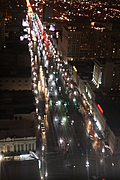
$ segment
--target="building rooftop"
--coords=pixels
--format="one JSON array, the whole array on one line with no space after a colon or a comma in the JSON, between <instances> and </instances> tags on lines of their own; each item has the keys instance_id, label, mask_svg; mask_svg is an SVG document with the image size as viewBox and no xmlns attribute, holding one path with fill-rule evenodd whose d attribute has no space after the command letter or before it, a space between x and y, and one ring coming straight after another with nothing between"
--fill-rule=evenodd
<instances>
[{"instance_id":1,"label":"building rooftop","mask_svg":"<svg viewBox=\"0 0 120 180\"><path fill-rule=\"evenodd\" d=\"M31 76L31 69L27 67L28 68L23 67L25 68L21 68L15 69L14 66L13 67L14 69L12 69L8 67L9 68L5 67L7 68L2 68L2 67L1 65L0 72L0 78L8 78L12 77L17 78L30 78Z\"/></svg>"},{"instance_id":2,"label":"building rooftop","mask_svg":"<svg viewBox=\"0 0 120 180\"><path fill-rule=\"evenodd\" d=\"M72 67L75 66L77 70L77 72L81 79L86 80L91 80L92 78L94 64L93 60L79 60L81 61L76 62L78 61L71 61L67 62L70 63Z\"/></svg>"},{"instance_id":3,"label":"building rooftop","mask_svg":"<svg viewBox=\"0 0 120 180\"><path fill-rule=\"evenodd\" d=\"M25 179L34 180L32 179L37 180L41 180L40 175L38 167L38 161L34 160L30 160L28 161L6 161L2 162L1 169L1 180L4 180L9 178L9 180L15 180L17 177L17 180L27 180Z\"/></svg>"},{"instance_id":4,"label":"building rooftop","mask_svg":"<svg viewBox=\"0 0 120 180\"><path fill-rule=\"evenodd\" d=\"M12 119L15 113L16 114L30 114L30 113L35 111L34 99L34 95L33 95L32 91L26 90L24 91L0 91L0 119Z\"/></svg>"},{"instance_id":5,"label":"building rooftop","mask_svg":"<svg viewBox=\"0 0 120 180\"><path fill-rule=\"evenodd\" d=\"M15 138L13 139L18 138L31 137L35 137L34 121L30 121L29 119L25 120L26 119L22 119L20 120L0 120L0 139Z\"/></svg>"}]
</instances>

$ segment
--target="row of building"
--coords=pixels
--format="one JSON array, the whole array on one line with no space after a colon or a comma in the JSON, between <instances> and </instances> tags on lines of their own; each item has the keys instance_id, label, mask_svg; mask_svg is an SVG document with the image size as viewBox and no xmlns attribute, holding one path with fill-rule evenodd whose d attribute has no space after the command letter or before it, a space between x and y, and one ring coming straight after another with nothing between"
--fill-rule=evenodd
<instances>
[{"instance_id":1,"label":"row of building","mask_svg":"<svg viewBox=\"0 0 120 180\"><path fill-rule=\"evenodd\" d=\"M107 21L90 22L87 18L81 17L81 22L79 18L79 23L69 22L54 22L55 31L50 31L49 29L49 34L54 37L52 41L54 45L59 51L62 56L63 60L67 61L69 65L69 71L73 80L76 84L76 87L79 91L85 102L89 108L91 114L94 121L98 126L97 132L100 130L105 141L112 153L112 154L117 155L120 153L120 112L120 77L120 33L119 28L116 27L115 24ZM56 32L60 35L56 38Z\"/></svg>"},{"instance_id":2,"label":"row of building","mask_svg":"<svg viewBox=\"0 0 120 180\"><path fill-rule=\"evenodd\" d=\"M34 119L35 117L35 113L34 96L31 89L31 67L30 56L28 46L28 41L27 37L25 40L20 41L20 37L28 34L23 30L27 27L22 27L22 18L24 15L20 16L21 20L21 26L19 23L15 25L8 20L8 25L5 25L4 17L2 13L0 15L0 40L0 56L0 154L3 155L4 160L7 160L11 158L15 160L20 160L20 154L29 154L30 150L36 152L36 136Z\"/></svg>"},{"instance_id":3,"label":"row of building","mask_svg":"<svg viewBox=\"0 0 120 180\"><path fill-rule=\"evenodd\" d=\"M104 22L106 23L101 22L101 23L94 22L88 23L90 22L85 23L81 21L86 21L86 18L82 18L80 22L78 24L74 23L69 23L62 25L61 32L58 39L58 44L59 50L63 52L62 53L64 60L73 61L80 61L80 59L91 58L118 58L120 57L120 31L112 28L112 23ZM56 24L56 28L57 30L57 26Z\"/></svg>"},{"instance_id":4,"label":"row of building","mask_svg":"<svg viewBox=\"0 0 120 180\"><path fill-rule=\"evenodd\" d=\"M76 84L76 88L80 93L80 94L83 99L83 101L91 115L93 121L92 123L96 124L95 129L96 132L101 132L102 136L103 138L104 136L104 141L111 151L112 155L119 155L120 153L120 82L119 78L120 62L119 60L114 59L114 61L104 59L95 59L93 60L81 60L81 62L69 61L69 72L71 76L71 77Z\"/></svg>"}]
</instances>

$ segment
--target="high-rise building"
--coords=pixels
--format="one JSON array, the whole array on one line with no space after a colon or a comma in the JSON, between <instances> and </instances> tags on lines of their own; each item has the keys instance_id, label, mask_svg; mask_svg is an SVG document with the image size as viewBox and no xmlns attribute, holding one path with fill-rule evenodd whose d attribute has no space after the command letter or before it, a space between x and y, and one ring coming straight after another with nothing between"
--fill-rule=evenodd
<instances>
[{"instance_id":1,"label":"high-rise building","mask_svg":"<svg viewBox=\"0 0 120 180\"><path fill-rule=\"evenodd\" d=\"M8 3L7 0L0 0L0 13L1 11L3 15L6 16L7 14L7 9L9 8L6 8Z\"/></svg>"},{"instance_id":2,"label":"high-rise building","mask_svg":"<svg viewBox=\"0 0 120 180\"><path fill-rule=\"evenodd\" d=\"M95 58L108 58L112 56L111 38L111 34L112 32L107 30L103 30L103 28L97 27L95 28L94 28L93 32L90 33L92 33L91 36L91 42L93 47L94 55Z\"/></svg>"},{"instance_id":3,"label":"high-rise building","mask_svg":"<svg viewBox=\"0 0 120 180\"><path fill-rule=\"evenodd\" d=\"M52 7L51 7L44 5L43 8L43 18L42 16L43 23L46 22L51 22L52 18Z\"/></svg>"},{"instance_id":4,"label":"high-rise building","mask_svg":"<svg viewBox=\"0 0 120 180\"><path fill-rule=\"evenodd\" d=\"M88 26L80 24L81 25L73 24L63 25L62 36L61 50L64 58L64 60L73 61L78 61L82 58L89 58L93 57L93 51L91 47L89 39L90 35L90 26Z\"/></svg>"},{"instance_id":5,"label":"high-rise building","mask_svg":"<svg viewBox=\"0 0 120 180\"><path fill-rule=\"evenodd\" d=\"M94 24L93 22L93 29L91 29L91 42L90 40L93 50L95 59L96 58L119 58L120 56L120 31L116 29L112 29L112 24L110 23L104 23Z\"/></svg>"}]
</instances>

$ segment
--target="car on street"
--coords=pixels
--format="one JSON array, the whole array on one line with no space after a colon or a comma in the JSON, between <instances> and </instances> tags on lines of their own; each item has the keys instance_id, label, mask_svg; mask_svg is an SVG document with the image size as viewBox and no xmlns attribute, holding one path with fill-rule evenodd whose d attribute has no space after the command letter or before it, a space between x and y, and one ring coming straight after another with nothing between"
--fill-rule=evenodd
<instances>
[{"instance_id":1,"label":"car on street","mask_svg":"<svg viewBox=\"0 0 120 180\"><path fill-rule=\"evenodd\" d=\"M42 128L42 134L45 134L45 130L46 129Z\"/></svg>"}]
</instances>

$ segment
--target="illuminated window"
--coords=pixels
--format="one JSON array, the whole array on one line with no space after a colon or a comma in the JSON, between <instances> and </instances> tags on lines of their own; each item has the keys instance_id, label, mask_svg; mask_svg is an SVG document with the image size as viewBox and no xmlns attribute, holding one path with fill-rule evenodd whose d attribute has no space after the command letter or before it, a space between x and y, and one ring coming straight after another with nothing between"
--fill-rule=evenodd
<instances>
[{"instance_id":1,"label":"illuminated window","mask_svg":"<svg viewBox=\"0 0 120 180\"><path fill-rule=\"evenodd\" d=\"M69 31L71 28L71 26L68 26Z\"/></svg>"},{"instance_id":2,"label":"illuminated window","mask_svg":"<svg viewBox=\"0 0 120 180\"><path fill-rule=\"evenodd\" d=\"M76 29L75 25L74 27L73 25L73 29Z\"/></svg>"}]
</instances>

